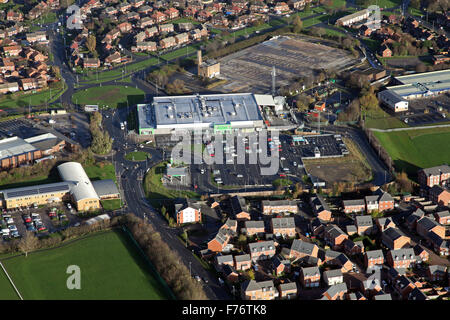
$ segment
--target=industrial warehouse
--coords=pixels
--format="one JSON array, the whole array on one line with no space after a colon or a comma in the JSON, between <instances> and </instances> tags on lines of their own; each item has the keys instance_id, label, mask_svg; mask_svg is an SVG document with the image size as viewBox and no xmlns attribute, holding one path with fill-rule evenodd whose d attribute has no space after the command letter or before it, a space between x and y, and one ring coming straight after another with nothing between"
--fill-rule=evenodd
<instances>
[{"instance_id":1,"label":"industrial warehouse","mask_svg":"<svg viewBox=\"0 0 450 320\"><path fill-rule=\"evenodd\" d=\"M404 111L408 109L408 105L406 100L427 97L444 93L450 91L450 70L442 70L440 71L429 72L395 77L395 81L398 85L388 87L387 90L381 92L378 96L383 103L397 111Z\"/></svg>"},{"instance_id":2,"label":"industrial warehouse","mask_svg":"<svg viewBox=\"0 0 450 320\"><path fill-rule=\"evenodd\" d=\"M75 204L78 211L96 210L100 208L100 200L106 199L119 198L119 192L115 183L111 180L103 180L91 182L81 164L76 162L66 162L57 167L58 172L63 182L2 190L0 192L0 203L2 207L7 209L37 205L43 205L65 201L71 201Z\"/></svg>"},{"instance_id":3,"label":"industrial warehouse","mask_svg":"<svg viewBox=\"0 0 450 320\"><path fill-rule=\"evenodd\" d=\"M212 129L216 132L221 131L228 131L236 129L253 130L264 126L263 118L257 101L255 95L248 93L237 93L235 94L195 95L181 96L154 97L152 104L138 104L137 109L139 128L139 135L158 134L169 134L178 131L191 131L195 129L201 129L203 130Z\"/></svg>"}]
</instances>

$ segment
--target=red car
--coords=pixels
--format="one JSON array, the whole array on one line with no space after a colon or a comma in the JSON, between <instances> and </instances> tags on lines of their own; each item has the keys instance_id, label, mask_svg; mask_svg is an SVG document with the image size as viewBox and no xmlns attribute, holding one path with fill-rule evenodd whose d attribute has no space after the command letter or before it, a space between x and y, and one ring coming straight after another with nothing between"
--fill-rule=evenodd
<instances>
[{"instance_id":1,"label":"red car","mask_svg":"<svg viewBox=\"0 0 450 320\"><path fill-rule=\"evenodd\" d=\"M284 174L279 174L280 177L286 177L286 175Z\"/></svg>"}]
</instances>

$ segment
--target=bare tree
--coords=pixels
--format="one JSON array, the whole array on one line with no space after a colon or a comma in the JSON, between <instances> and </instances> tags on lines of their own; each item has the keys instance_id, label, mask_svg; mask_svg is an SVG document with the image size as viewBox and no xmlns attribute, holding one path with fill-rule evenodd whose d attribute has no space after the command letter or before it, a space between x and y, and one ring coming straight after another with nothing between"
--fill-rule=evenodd
<instances>
[{"instance_id":1,"label":"bare tree","mask_svg":"<svg viewBox=\"0 0 450 320\"><path fill-rule=\"evenodd\" d=\"M18 245L18 249L24 253L26 258L29 251L30 252L38 248L39 244L39 240L38 239L34 234L30 232L26 232L25 236L21 239Z\"/></svg>"}]
</instances>

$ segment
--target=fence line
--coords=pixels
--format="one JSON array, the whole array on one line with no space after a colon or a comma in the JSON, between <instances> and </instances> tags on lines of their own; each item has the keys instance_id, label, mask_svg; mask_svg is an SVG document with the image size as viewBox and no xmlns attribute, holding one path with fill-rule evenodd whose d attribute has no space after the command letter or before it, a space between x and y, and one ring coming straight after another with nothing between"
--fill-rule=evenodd
<instances>
[{"instance_id":1,"label":"fence line","mask_svg":"<svg viewBox=\"0 0 450 320\"><path fill-rule=\"evenodd\" d=\"M415 127L399 128L385 129L369 128L369 130L379 132L389 132L400 131L417 130L426 129L441 128L450 127L450 124L445 124L447 125L441 125L425 126Z\"/></svg>"}]
</instances>

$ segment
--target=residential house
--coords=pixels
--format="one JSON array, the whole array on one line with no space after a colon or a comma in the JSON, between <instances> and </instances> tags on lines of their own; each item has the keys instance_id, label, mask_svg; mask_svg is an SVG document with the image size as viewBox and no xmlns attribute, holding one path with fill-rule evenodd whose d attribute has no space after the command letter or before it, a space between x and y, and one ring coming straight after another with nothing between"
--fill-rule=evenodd
<instances>
[{"instance_id":1,"label":"residential house","mask_svg":"<svg viewBox=\"0 0 450 320\"><path fill-rule=\"evenodd\" d=\"M16 82L12 82L10 83L6 83L0 84L0 94L4 94L12 92L16 92L19 91L19 84Z\"/></svg>"},{"instance_id":2,"label":"residential house","mask_svg":"<svg viewBox=\"0 0 450 320\"><path fill-rule=\"evenodd\" d=\"M396 290L403 299L407 299L408 295L410 294L412 290L416 288L414 284L409 278L404 275L403 275L394 281L393 286L395 290Z\"/></svg>"},{"instance_id":3,"label":"residential house","mask_svg":"<svg viewBox=\"0 0 450 320\"><path fill-rule=\"evenodd\" d=\"M234 236L235 232L234 233L231 229L225 228L220 228L218 232L214 238L210 241L208 243L208 249L214 252L222 252L226 247L231 237Z\"/></svg>"},{"instance_id":4,"label":"residential house","mask_svg":"<svg viewBox=\"0 0 450 320\"><path fill-rule=\"evenodd\" d=\"M381 46L378 51L378 54L383 57L391 57L392 55L392 50L386 45L388 44L385 44Z\"/></svg>"},{"instance_id":5,"label":"residential house","mask_svg":"<svg viewBox=\"0 0 450 320\"><path fill-rule=\"evenodd\" d=\"M127 22L122 22L124 23L121 23L117 26L121 33L126 33L132 30L133 27L132 27L131 23Z\"/></svg>"},{"instance_id":6,"label":"residential house","mask_svg":"<svg viewBox=\"0 0 450 320\"><path fill-rule=\"evenodd\" d=\"M445 227L441 225L433 219L429 218L430 217L425 216L417 222L416 230L418 234L422 236L422 237L426 237L428 233L432 231L444 239L445 237Z\"/></svg>"},{"instance_id":7,"label":"residential house","mask_svg":"<svg viewBox=\"0 0 450 320\"><path fill-rule=\"evenodd\" d=\"M358 300L356 301L363 300L367 300L367 298L359 291L354 292L356 293L347 293L347 300Z\"/></svg>"},{"instance_id":8,"label":"residential house","mask_svg":"<svg viewBox=\"0 0 450 320\"><path fill-rule=\"evenodd\" d=\"M44 43L48 41L47 37L45 32L41 31L39 32L27 33L26 36L26 40L31 43L40 42Z\"/></svg>"},{"instance_id":9,"label":"residential house","mask_svg":"<svg viewBox=\"0 0 450 320\"><path fill-rule=\"evenodd\" d=\"M23 21L23 16L22 12L16 12L12 10L8 10L7 14L6 15L6 20L8 21L19 22Z\"/></svg>"},{"instance_id":10,"label":"residential house","mask_svg":"<svg viewBox=\"0 0 450 320\"><path fill-rule=\"evenodd\" d=\"M437 185L434 185L429 191L429 197L432 202L439 205L444 206L450 206L450 190L447 189Z\"/></svg>"},{"instance_id":11,"label":"residential house","mask_svg":"<svg viewBox=\"0 0 450 320\"><path fill-rule=\"evenodd\" d=\"M304 8L306 3L306 0L291 0L290 3L293 9L295 10L299 10Z\"/></svg>"},{"instance_id":12,"label":"residential house","mask_svg":"<svg viewBox=\"0 0 450 320\"><path fill-rule=\"evenodd\" d=\"M134 8L138 8L142 6L143 4L144 6L145 1L143 0L130 0L130 3Z\"/></svg>"},{"instance_id":13,"label":"residential house","mask_svg":"<svg viewBox=\"0 0 450 320\"><path fill-rule=\"evenodd\" d=\"M345 213L360 213L364 212L365 208L365 204L364 199L358 199L354 200L344 200L343 203L343 209Z\"/></svg>"},{"instance_id":14,"label":"residential house","mask_svg":"<svg viewBox=\"0 0 450 320\"><path fill-rule=\"evenodd\" d=\"M346 231L349 236L353 236L351 235L357 234L357 229L355 225L347 225L346 227Z\"/></svg>"},{"instance_id":15,"label":"residential house","mask_svg":"<svg viewBox=\"0 0 450 320\"><path fill-rule=\"evenodd\" d=\"M83 68L96 68L100 67L100 60L97 58L86 58L84 59L83 60Z\"/></svg>"},{"instance_id":16,"label":"residential house","mask_svg":"<svg viewBox=\"0 0 450 320\"><path fill-rule=\"evenodd\" d=\"M147 28L145 31L145 33L146 37L150 38L158 34L158 29L155 25L155 27Z\"/></svg>"},{"instance_id":17,"label":"residential house","mask_svg":"<svg viewBox=\"0 0 450 320\"><path fill-rule=\"evenodd\" d=\"M110 65L115 63L119 63L122 62L122 58L119 52L116 52L110 55L105 58L105 63Z\"/></svg>"},{"instance_id":18,"label":"residential house","mask_svg":"<svg viewBox=\"0 0 450 320\"><path fill-rule=\"evenodd\" d=\"M221 227L221 228L226 229L232 230L235 234L237 231L237 221L232 219L228 218L225 222Z\"/></svg>"},{"instance_id":19,"label":"residential house","mask_svg":"<svg viewBox=\"0 0 450 320\"><path fill-rule=\"evenodd\" d=\"M402 248L404 249L390 250L388 251L386 260L389 265L395 268L408 268L417 261L416 260L416 259L414 251L412 248Z\"/></svg>"},{"instance_id":20,"label":"residential house","mask_svg":"<svg viewBox=\"0 0 450 320\"><path fill-rule=\"evenodd\" d=\"M376 301L379 301L392 300L392 298L391 294L388 294L382 293L377 295L376 295L372 298Z\"/></svg>"},{"instance_id":21,"label":"residential house","mask_svg":"<svg viewBox=\"0 0 450 320\"><path fill-rule=\"evenodd\" d=\"M366 196L365 199L366 209L367 213L370 213L374 211L378 211L378 202L379 196L377 195L369 195L371 196Z\"/></svg>"},{"instance_id":22,"label":"residential house","mask_svg":"<svg viewBox=\"0 0 450 320\"><path fill-rule=\"evenodd\" d=\"M343 253L340 253L337 257L329 262L330 264L334 265L339 266L341 271L344 272L349 272L353 270L354 266L350 259Z\"/></svg>"},{"instance_id":23,"label":"residential house","mask_svg":"<svg viewBox=\"0 0 450 320\"><path fill-rule=\"evenodd\" d=\"M147 27L151 26L155 23L153 19L149 17L145 17L141 19L140 20L138 23L138 27L142 29L143 29Z\"/></svg>"},{"instance_id":24,"label":"residential house","mask_svg":"<svg viewBox=\"0 0 450 320\"><path fill-rule=\"evenodd\" d=\"M163 39L159 41L159 45L162 49L166 49L172 47L176 45L176 41L174 37L171 36Z\"/></svg>"},{"instance_id":25,"label":"residential house","mask_svg":"<svg viewBox=\"0 0 450 320\"><path fill-rule=\"evenodd\" d=\"M388 248L392 250L400 249L402 248L409 247L411 239L401 232L398 228L393 228L391 227L387 229L382 233L381 242Z\"/></svg>"},{"instance_id":26,"label":"residential house","mask_svg":"<svg viewBox=\"0 0 450 320\"><path fill-rule=\"evenodd\" d=\"M292 243L289 255L290 258L295 257L296 259L308 256L317 257L319 249L319 247L313 243L302 241L303 240L294 239Z\"/></svg>"},{"instance_id":27,"label":"residential house","mask_svg":"<svg viewBox=\"0 0 450 320\"><path fill-rule=\"evenodd\" d=\"M180 225L188 223L192 223L201 222L202 217L201 212L201 205L189 199L183 199L181 200L177 200L174 204L175 210L175 214L177 225Z\"/></svg>"},{"instance_id":28,"label":"residential house","mask_svg":"<svg viewBox=\"0 0 450 320\"><path fill-rule=\"evenodd\" d=\"M394 200L390 194L381 190L382 189L378 189L377 191L379 195L378 203L379 208L379 212L388 211L393 209L394 207Z\"/></svg>"},{"instance_id":29,"label":"residential house","mask_svg":"<svg viewBox=\"0 0 450 320\"><path fill-rule=\"evenodd\" d=\"M438 253L443 256L448 256L450 247L450 242L449 242L438 235L434 232L432 231L427 234L427 240L433 247L434 251Z\"/></svg>"},{"instance_id":30,"label":"residential house","mask_svg":"<svg viewBox=\"0 0 450 320\"><path fill-rule=\"evenodd\" d=\"M165 14L159 11L155 11L151 16L151 17L155 22L156 23L160 23L164 22L167 18Z\"/></svg>"},{"instance_id":31,"label":"residential house","mask_svg":"<svg viewBox=\"0 0 450 320\"><path fill-rule=\"evenodd\" d=\"M301 268L300 277L300 283L306 288L319 287L320 283L321 275L319 268L316 266L312 266L314 267L303 267Z\"/></svg>"},{"instance_id":32,"label":"residential house","mask_svg":"<svg viewBox=\"0 0 450 320\"><path fill-rule=\"evenodd\" d=\"M325 201L321 195L317 194L316 196L312 196L310 199L310 203L314 213L318 218L324 221L330 221L331 219L331 211L328 205Z\"/></svg>"},{"instance_id":33,"label":"residential house","mask_svg":"<svg viewBox=\"0 0 450 320\"><path fill-rule=\"evenodd\" d=\"M364 216L356 216L355 223L355 224L357 228L357 233L360 235L367 234L371 234L373 229L373 223L372 218L370 215L366 215Z\"/></svg>"},{"instance_id":34,"label":"residential house","mask_svg":"<svg viewBox=\"0 0 450 320\"><path fill-rule=\"evenodd\" d=\"M167 24L159 25L159 32L162 33L167 33L174 32L174 25L171 23Z\"/></svg>"},{"instance_id":35,"label":"residential house","mask_svg":"<svg viewBox=\"0 0 450 320\"><path fill-rule=\"evenodd\" d=\"M297 213L298 211L297 201L286 200L263 200L262 203L262 213L266 215L290 213Z\"/></svg>"},{"instance_id":36,"label":"residential house","mask_svg":"<svg viewBox=\"0 0 450 320\"><path fill-rule=\"evenodd\" d=\"M181 33L174 36L177 44L179 45L182 44L189 42L189 34L185 32L186 33Z\"/></svg>"},{"instance_id":37,"label":"residential house","mask_svg":"<svg viewBox=\"0 0 450 320\"><path fill-rule=\"evenodd\" d=\"M450 211L448 210L444 210L446 211L441 211L433 213L436 220L439 224L444 225L450 224Z\"/></svg>"},{"instance_id":38,"label":"residential house","mask_svg":"<svg viewBox=\"0 0 450 320\"><path fill-rule=\"evenodd\" d=\"M408 300L416 300L418 301L429 300L429 299L425 294L424 292L417 287L416 287L409 293L408 298Z\"/></svg>"},{"instance_id":39,"label":"residential house","mask_svg":"<svg viewBox=\"0 0 450 320\"><path fill-rule=\"evenodd\" d=\"M275 4L274 11L280 13L285 13L290 12L290 9L287 3L285 2L278 2Z\"/></svg>"},{"instance_id":40,"label":"residential house","mask_svg":"<svg viewBox=\"0 0 450 320\"><path fill-rule=\"evenodd\" d=\"M416 244L413 248L416 256L417 262L421 262L428 261L429 259L429 254L425 248L418 244Z\"/></svg>"},{"instance_id":41,"label":"residential house","mask_svg":"<svg viewBox=\"0 0 450 320\"><path fill-rule=\"evenodd\" d=\"M321 300L344 300L344 297L348 290L347 287L346 283L341 283L334 285L330 286L327 290L323 295Z\"/></svg>"},{"instance_id":42,"label":"residential house","mask_svg":"<svg viewBox=\"0 0 450 320\"><path fill-rule=\"evenodd\" d=\"M366 251L364 255L364 260L366 269L368 270L372 270L381 269L383 264L384 264L384 256L382 250L372 250L370 251Z\"/></svg>"},{"instance_id":43,"label":"residential house","mask_svg":"<svg viewBox=\"0 0 450 320\"><path fill-rule=\"evenodd\" d=\"M264 234L265 230L264 221L245 221L244 226L245 224L245 231L248 236L259 235Z\"/></svg>"},{"instance_id":44,"label":"residential house","mask_svg":"<svg viewBox=\"0 0 450 320\"><path fill-rule=\"evenodd\" d=\"M276 256L273 260L272 265L273 269L278 277L280 275L283 273L289 273L291 267L290 260L286 259L284 259L280 256Z\"/></svg>"},{"instance_id":45,"label":"residential house","mask_svg":"<svg viewBox=\"0 0 450 320\"><path fill-rule=\"evenodd\" d=\"M384 232L386 229L391 228L395 228L396 226L395 224L390 217L383 217L381 218L377 218L375 222L379 232Z\"/></svg>"},{"instance_id":46,"label":"residential house","mask_svg":"<svg viewBox=\"0 0 450 320\"><path fill-rule=\"evenodd\" d=\"M167 17L169 19L174 19L178 17L179 15L179 10L178 10L175 8L171 7L164 11L164 13Z\"/></svg>"},{"instance_id":47,"label":"residential house","mask_svg":"<svg viewBox=\"0 0 450 320\"><path fill-rule=\"evenodd\" d=\"M143 41L141 42L137 42L135 47L132 47L132 51L136 51L140 52L141 51L152 52L157 50L157 47L156 42L150 41Z\"/></svg>"},{"instance_id":48,"label":"residential house","mask_svg":"<svg viewBox=\"0 0 450 320\"><path fill-rule=\"evenodd\" d=\"M197 20L201 22L205 22L212 18L212 13L206 10L200 10L197 14Z\"/></svg>"},{"instance_id":49,"label":"residential house","mask_svg":"<svg viewBox=\"0 0 450 320\"><path fill-rule=\"evenodd\" d=\"M228 265L224 265L222 269L222 273L224 274L225 278L228 282L233 283L238 282L239 278L239 274L237 272L234 268L234 267L227 264Z\"/></svg>"},{"instance_id":50,"label":"residential house","mask_svg":"<svg viewBox=\"0 0 450 320\"><path fill-rule=\"evenodd\" d=\"M418 180L420 185L425 186L432 187L435 185L443 185L446 181L450 179L450 166L446 164L429 168L422 169L418 171Z\"/></svg>"},{"instance_id":51,"label":"residential house","mask_svg":"<svg viewBox=\"0 0 450 320\"><path fill-rule=\"evenodd\" d=\"M19 80L19 82L21 86L23 91L32 90L34 90L43 87L44 85L42 82L35 78L23 78Z\"/></svg>"},{"instance_id":52,"label":"residential house","mask_svg":"<svg viewBox=\"0 0 450 320\"><path fill-rule=\"evenodd\" d=\"M194 25L190 22L187 22L183 23L178 23L177 25L177 29L182 32L186 32L191 31L194 27Z\"/></svg>"},{"instance_id":53,"label":"residential house","mask_svg":"<svg viewBox=\"0 0 450 320\"><path fill-rule=\"evenodd\" d=\"M278 289L279 295L277 296L281 299L288 299L288 300L297 298L298 290L296 282L285 282L287 283L282 283L278 285Z\"/></svg>"},{"instance_id":54,"label":"residential house","mask_svg":"<svg viewBox=\"0 0 450 320\"><path fill-rule=\"evenodd\" d=\"M216 255L215 258L215 266L217 271L222 271L224 265L228 265L233 266L233 257L230 253L229 255Z\"/></svg>"},{"instance_id":55,"label":"residential house","mask_svg":"<svg viewBox=\"0 0 450 320\"><path fill-rule=\"evenodd\" d=\"M415 211L406 218L406 224L410 230L415 230L417 226L417 222L425 216L425 212L419 208L418 207Z\"/></svg>"},{"instance_id":56,"label":"residential house","mask_svg":"<svg viewBox=\"0 0 450 320\"><path fill-rule=\"evenodd\" d=\"M149 14L153 11L153 8L147 5L142 5L144 6L138 7L140 8L136 11L140 14L144 16L148 15Z\"/></svg>"},{"instance_id":57,"label":"residential house","mask_svg":"<svg viewBox=\"0 0 450 320\"><path fill-rule=\"evenodd\" d=\"M345 240L343 244L344 250L346 254L351 256L359 254L364 252L364 246L362 241L358 241L354 242L352 240L348 239L346 240Z\"/></svg>"},{"instance_id":58,"label":"residential house","mask_svg":"<svg viewBox=\"0 0 450 320\"><path fill-rule=\"evenodd\" d=\"M118 7L117 7L120 12L124 13L131 9L131 4L127 2L123 2L119 4Z\"/></svg>"},{"instance_id":59,"label":"residential house","mask_svg":"<svg viewBox=\"0 0 450 320\"><path fill-rule=\"evenodd\" d=\"M293 217L285 217L281 218L273 218L271 219L271 223L272 233L276 236L291 237L295 237L295 221Z\"/></svg>"},{"instance_id":60,"label":"residential house","mask_svg":"<svg viewBox=\"0 0 450 320\"><path fill-rule=\"evenodd\" d=\"M3 50L4 52L7 57L19 56L22 50L22 47L17 45L12 45L14 46L9 46L3 47Z\"/></svg>"},{"instance_id":61,"label":"residential house","mask_svg":"<svg viewBox=\"0 0 450 320\"><path fill-rule=\"evenodd\" d=\"M253 243L249 243L248 246L250 254L252 261L264 260L272 258L275 254L276 250L274 241L270 240L268 241L262 241Z\"/></svg>"},{"instance_id":62,"label":"residential house","mask_svg":"<svg viewBox=\"0 0 450 320\"><path fill-rule=\"evenodd\" d=\"M333 270L324 271L323 274L323 279L325 283L329 286L335 285L341 283L343 283L343 275L341 269L335 269Z\"/></svg>"},{"instance_id":63,"label":"residential house","mask_svg":"<svg viewBox=\"0 0 450 320\"><path fill-rule=\"evenodd\" d=\"M234 256L234 266L236 270L240 270L244 271L250 269L251 267L251 258L249 254L240 254L242 255L238 255Z\"/></svg>"},{"instance_id":64,"label":"residential house","mask_svg":"<svg viewBox=\"0 0 450 320\"><path fill-rule=\"evenodd\" d=\"M348 239L348 235L341 230L337 225L328 225L325 227L324 238L325 242L333 248L333 249L340 248L343 246L344 241Z\"/></svg>"},{"instance_id":65,"label":"residential house","mask_svg":"<svg viewBox=\"0 0 450 320\"><path fill-rule=\"evenodd\" d=\"M441 281L446 279L447 277L447 267L443 265L429 265L427 269L427 274L428 280L433 282L436 281Z\"/></svg>"},{"instance_id":66,"label":"residential house","mask_svg":"<svg viewBox=\"0 0 450 320\"><path fill-rule=\"evenodd\" d=\"M235 219L239 221L250 220L250 215L248 211L248 207L245 201L245 199L239 196L234 196L230 198L231 209L232 211L232 216L236 218Z\"/></svg>"},{"instance_id":67,"label":"residential house","mask_svg":"<svg viewBox=\"0 0 450 320\"><path fill-rule=\"evenodd\" d=\"M272 280L258 282L254 280L250 280L242 284L241 289L241 295L243 300L274 300L278 294L274 288L274 284Z\"/></svg>"}]
</instances>

